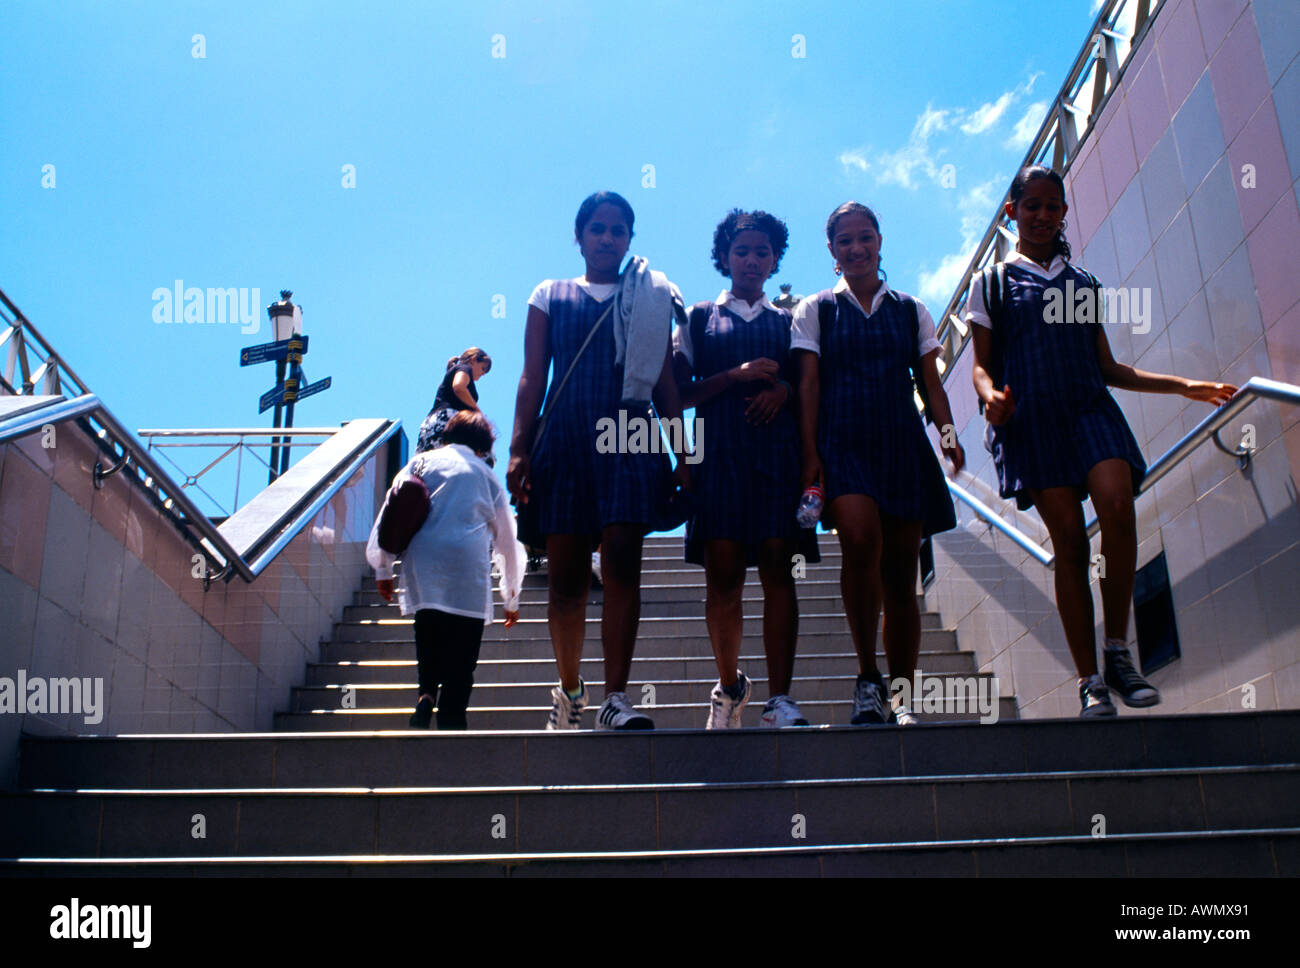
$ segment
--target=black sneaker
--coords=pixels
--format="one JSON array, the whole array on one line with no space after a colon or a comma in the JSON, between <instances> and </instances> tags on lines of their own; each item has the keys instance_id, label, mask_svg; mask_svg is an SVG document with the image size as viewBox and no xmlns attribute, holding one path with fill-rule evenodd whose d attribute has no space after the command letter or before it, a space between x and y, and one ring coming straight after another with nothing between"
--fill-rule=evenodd
<instances>
[{"instance_id":1,"label":"black sneaker","mask_svg":"<svg viewBox=\"0 0 1300 968\"><path fill-rule=\"evenodd\" d=\"M1081 718L1110 717L1116 716L1117 712L1110 698L1109 690L1104 683L1101 676L1095 674L1080 684Z\"/></svg>"},{"instance_id":2,"label":"black sneaker","mask_svg":"<svg viewBox=\"0 0 1300 968\"><path fill-rule=\"evenodd\" d=\"M1126 705L1137 708L1148 707L1160 703L1161 699L1159 692L1140 676L1134 667L1128 649L1104 649L1104 683L1116 693Z\"/></svg>"},{"instance_id":3,"label":"black sneaker","mask_svg":"<svg viewBox=\"0 0 1300 968\"><path fill-rule=\"evenodd\" d=\"M429 729L433 718L434 706L433 700L426 695L421 697L409 721L410 727L414 729Z\"/></svg>"},{"instance_id":4,"label":"black sneaker","mask_svg":"<svg viewBox=\"0 0 1300 968\"><path fill-rule=\"evenodd\" d=\"M884 699L884 683L859 676L856 680L853 711L850 723L854 725L870 725L883 724L888 721Z\"/></svg>"}]
</instances>

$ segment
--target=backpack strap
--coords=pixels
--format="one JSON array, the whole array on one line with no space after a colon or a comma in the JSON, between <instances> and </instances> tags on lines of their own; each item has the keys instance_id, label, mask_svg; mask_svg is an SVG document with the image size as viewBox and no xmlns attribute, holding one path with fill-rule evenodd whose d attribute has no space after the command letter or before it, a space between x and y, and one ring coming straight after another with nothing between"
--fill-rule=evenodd
<instances>
[{"instance_id":1,"label":"backpack strap","mask_svg":"<svg viewBox=\"0 0 1300 968\"><path fill-rule=\"evenodd\" d=\"M705 333L711 312L712 303L708 301L701 301L691 306L687 313L688 323L687 327L691 342L694 358L692 362L692 369L698 374L701 349L704 343Z\"/></svg>"},{"instance_id":2,"label":"backpack strap","mask_svg":"<svg viewBox=\"0 0 1300 968\"><path fill-rule=\"evenodd\" d=\"M1005 263L999 262L983 268L981 282L986 311L990 319L992 340L992 358L987 369L996 389L1002 389L1003 342L1005 338L1005 324L1003 320L1003 312L1006 302L1007 280L1007 269ZM979 402L979 413L984 414L984 403L982 398Z\"/></svg>"},{"instance_id":3,"label":"backpack strap","mask_svg":"<svg viewBox=\"0 0 1300 968\"><path fill-rule=\"evenodd\" d=\"M926 422L933 423L928 390L921 371L920 360L919 311L915 298L910 296L898 294L898 298L903 304L907 312L907 318L910 324L908 333L912 349L911 354L910 369L915 390L922 402Z\"/></svg>"}]
</instances>

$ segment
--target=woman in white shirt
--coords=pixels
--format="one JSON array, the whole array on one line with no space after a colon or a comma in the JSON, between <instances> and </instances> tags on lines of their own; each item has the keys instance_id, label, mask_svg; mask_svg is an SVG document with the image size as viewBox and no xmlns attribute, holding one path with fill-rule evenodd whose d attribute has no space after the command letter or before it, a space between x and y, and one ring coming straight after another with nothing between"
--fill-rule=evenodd
<instances>
[{"instance_id":1,"label":"woman in white shirt","mask_svg":"<svg viewBox=\"0 0 1300 968\"><path fill-rule=\"evenodd\" d=\"M398 591L402 616L414 614L420 697L410 723L413 728L428 729L436 705L438 729L467 729L466 712L484 627L492 622L490 562L494 554L502 560L501 594L505 604L505 628L517 622L525 553L515 536L514 519L504 490L484 460L495 440L491 425L479 411L462 411L452 418L442 435L443 446L416 455L397 477L421 477L430 494L429 515L402 555L402 584ZM375 569L380 593L389 603L394 599L393 565L397 557L378 547L378 519L368 540L367 560Z\"/></svg>"}]
</instances>

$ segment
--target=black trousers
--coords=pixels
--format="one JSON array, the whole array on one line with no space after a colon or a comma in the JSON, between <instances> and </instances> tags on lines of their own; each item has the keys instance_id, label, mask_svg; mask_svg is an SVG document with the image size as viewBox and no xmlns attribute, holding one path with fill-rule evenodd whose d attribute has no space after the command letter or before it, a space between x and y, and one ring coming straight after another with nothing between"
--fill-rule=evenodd
<instances>
[{"instance_id":1,"label":"black trousers","mask_svg":"<svg viewBox=\"0 0 1300 968\"><path fill-rule=\"evenodd\" d=\"M467 730L466 712L485 624L482 618L457 615L434 609L417 610L415 617L415 631L418 667L419 691L432 697L437 707L437 726L439 730Z\"/></svg>"}]
</instances>

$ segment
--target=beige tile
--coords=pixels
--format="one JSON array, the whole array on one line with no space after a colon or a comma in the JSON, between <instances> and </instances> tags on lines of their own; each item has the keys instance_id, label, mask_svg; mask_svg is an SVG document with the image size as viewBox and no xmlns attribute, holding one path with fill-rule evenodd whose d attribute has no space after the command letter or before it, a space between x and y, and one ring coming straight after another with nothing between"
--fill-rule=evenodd
<instances>
[{"instance_id":1,"label":"beige tile","mask_svg":"<svg viewBox=\"0 0 1300 968\"><path fill-rule=\"evenodd\" d=\"M5 449L5 460L0 472L0 567L8 571L34 589L39 587L43 562L51 486L50 479L35 466L19 448L9 447Z\"/></svg>"}]
</instances>

